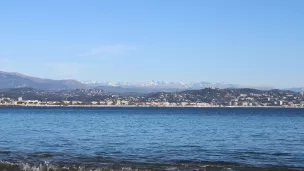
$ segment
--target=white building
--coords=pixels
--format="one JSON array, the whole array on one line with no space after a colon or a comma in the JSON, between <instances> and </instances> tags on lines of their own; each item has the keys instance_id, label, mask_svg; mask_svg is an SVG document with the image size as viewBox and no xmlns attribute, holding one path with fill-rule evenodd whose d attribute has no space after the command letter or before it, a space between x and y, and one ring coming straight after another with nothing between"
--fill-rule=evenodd
<instances>
[{"instance_id":1,"label":"white building","mask_svg":"<svg viewBox=\"0 0 304 171\"><path fill-rule=\"evenodd\" d=\"M40 104L40 101L38 100L26 100L25 103L27 105L36 105Z\"/></svg>"},{"instance_id":2,"label":"white building","mask_svg":"<svg viewBox=\"0 0 304 171\"><path fill-rule=\"evenodd\" d=\"M113 105L113 101L110 100L105 103L108 105Z\"/></svg>"},{"instance_id":3,"label":"white building","mask_svg":"<svg viewBox=\"0 0 304 171\"><path fill-rule=\"evenodd\" d=\"M93 105L97 105L99 103L96 101L92 101L91 104Z\"/></svg>"},{"instance_id":4,"label":"white building","mask_svg":"<svg viewBox=\"0 0 304 171\"><path fill-rule=\"evenodd\" d=\"M188 102L181 102L181 106L185 106L189 104Z\"/></svg>"},{"instance_id":5,"label":"white building","mask_svg":"<svg viewBox=\"0 0 304 171\"><path fill-rule=\"evenodd\" d=\"M83 103L80 101L72 101L72 105L79 105Z\"/></svg>"},{"instance_id":6,"label":"white building","mask_svg":"<svg viewBox=\"0 0 304 171\"><path fill-rule=\"evenodd\" d=\"M64 104L70 104L70 101L63 101Z\"/></svg>"},{"instance_id":7,"label":"white building","mask_svg":"<svg viewBox=\"0 0 304 171\"><path fill-rule=\"evenodd\" d=\"M104 101L100 101L99 104L101 105L105 105L108 104Z\"/></svg>"},{"instance_id":8,"label":"white building","mask_svg":"<svg viewBox=\"0 0 304 171\"><path fill-rule=\"evenodd\" d=\"M122 105L128 105L129 103L129 101L123 100L121 102Z\"/></svg>"}]
</instances>

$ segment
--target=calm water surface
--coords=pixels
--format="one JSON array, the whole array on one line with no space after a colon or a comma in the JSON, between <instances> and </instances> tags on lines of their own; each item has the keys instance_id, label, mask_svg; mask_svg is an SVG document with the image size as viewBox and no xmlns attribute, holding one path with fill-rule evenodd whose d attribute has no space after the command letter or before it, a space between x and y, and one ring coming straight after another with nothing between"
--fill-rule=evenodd
<instances>
[{"instance_id":1,"label":"calm water surface","mask_svg":"<svg viewBox=\"0 0 304 171\"><path fill-rule=\"evenodd\" d=\"M167 164L182 162L223 162L262 167L272 166L304 168L304 109L247 108L120 108L42 107L0 107L0 161L26 162L75 163L97 165L116 162L135 162L144 163Z\"/></svg>"}]
</instances>

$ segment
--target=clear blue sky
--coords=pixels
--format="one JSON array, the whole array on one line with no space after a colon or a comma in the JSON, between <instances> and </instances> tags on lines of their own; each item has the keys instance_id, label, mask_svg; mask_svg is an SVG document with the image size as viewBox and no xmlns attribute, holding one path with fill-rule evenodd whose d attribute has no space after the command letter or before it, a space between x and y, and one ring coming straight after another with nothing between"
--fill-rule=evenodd
<instances>
[{"instance_id":1,"label":"clear blue sky","mask_svg":"<svg viewBox=\"0 0 304 171\"><path fill-rule=\"evenodd\" d=\"M88 0L50 0L46 1L36 0L9 0L0 2L0 70L18 72L40 77L58 79L69 78L81 80L114 81L142 81L147 80L184 81L194 81L223 82L246 85L268 85L278 87L299 87L304 86L304 0L208 0Z\"/></svg>"}]
</instances>

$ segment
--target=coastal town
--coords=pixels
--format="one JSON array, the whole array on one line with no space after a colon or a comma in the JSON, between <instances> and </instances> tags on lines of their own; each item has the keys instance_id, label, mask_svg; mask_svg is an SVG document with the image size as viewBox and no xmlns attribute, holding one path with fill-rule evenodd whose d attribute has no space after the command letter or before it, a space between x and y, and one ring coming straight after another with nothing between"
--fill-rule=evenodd
<instances>
[{"instance_id":1,"label":"coastal town","mask_svg":"<svg viewBox=\"0 0 304 171\"><path fill-rule=\"evenodd\" d=\"M199 90L192 90L177 92L159 92L146 94L130 93L116 93L106 92L100 89L80 89L70 90L50 91L40 90L29 88L18 88L20 89L0 90L0 105L3 106L109 106L107 107L116 106L129 106L160 107L304 107L304 92L298 92L278 90L272 90L264 91L252 89L227 89L207 88Z\"/></svg>"}]
</instances>

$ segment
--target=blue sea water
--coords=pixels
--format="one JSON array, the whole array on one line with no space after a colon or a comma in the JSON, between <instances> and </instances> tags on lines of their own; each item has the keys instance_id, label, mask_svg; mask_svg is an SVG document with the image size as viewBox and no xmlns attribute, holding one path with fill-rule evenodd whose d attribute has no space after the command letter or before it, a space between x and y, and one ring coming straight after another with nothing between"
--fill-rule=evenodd
<instances>
[{"instance_id":1,"label":"blue sea water","mask_svg":"<svg viewBox=\"0 0 304 171\"><path fill-rule=\"evenodd\" d=\"M246 165L258 167L268 167L273 166L277 167L304 168L304 109L264 108L147 108L77 107L0 107L0 161L37 163L41 162L58 163L74 163L99 166L104 164L124 162L135 163L166 164L200 162L213 163L233 163L237 165Z\"/></svg>"}]
</instances>

